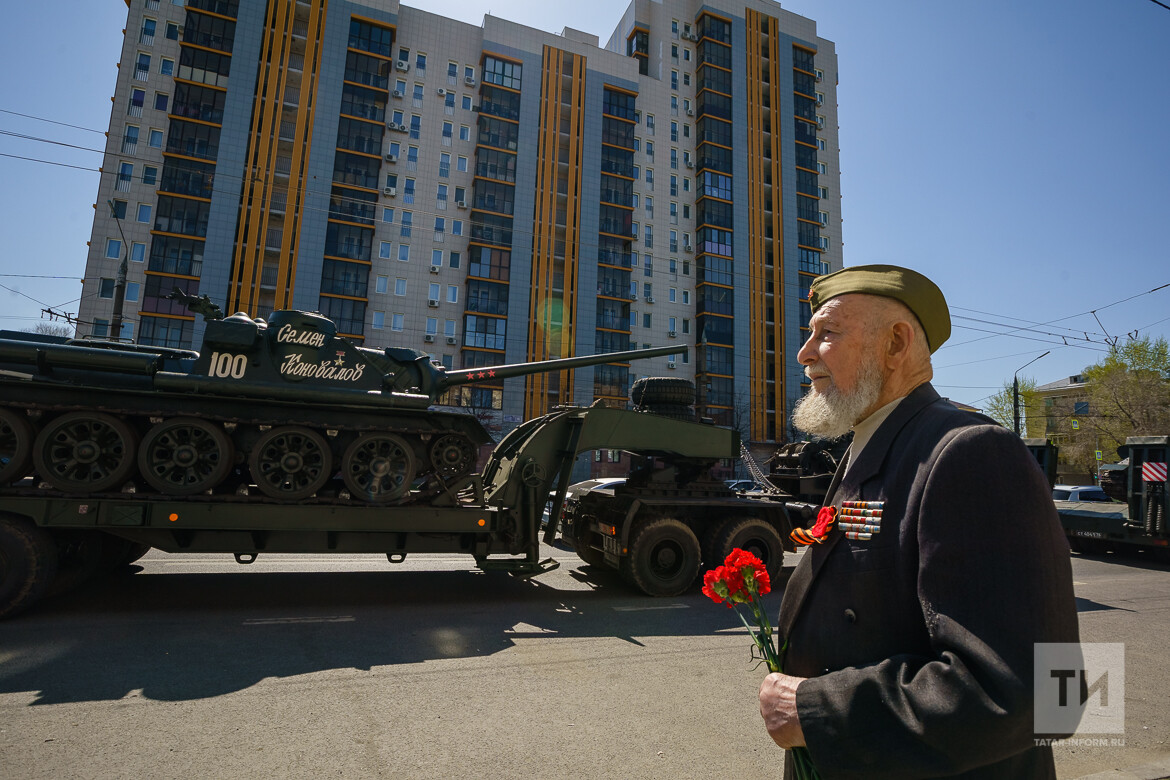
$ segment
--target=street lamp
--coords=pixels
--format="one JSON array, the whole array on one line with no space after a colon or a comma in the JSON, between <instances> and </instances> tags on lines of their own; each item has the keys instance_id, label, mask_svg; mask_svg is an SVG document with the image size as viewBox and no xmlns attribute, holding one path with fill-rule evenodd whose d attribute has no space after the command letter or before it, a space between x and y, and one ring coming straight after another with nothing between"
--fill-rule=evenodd
<instances>
[{"instance_id":1,"label":"street lamp","mask_svg":"<svg viewBox=\"0 0 1170 780\"><path fill-rule=\"evenodd\" d=\"M1021 420L1020 419L1019 399L1018 372L1050 353L1050 350L1046 352L1029 361L1014 372L1013 377L1013 405L1014 429L1016 436L1020 435Z\"/></svg>"},{"instance_id":2,"label":"street lamp","mask_svg":"<svg viewBox=\"0 0 1170 780\"><path fill-rule=\"evenodd\" d=\"M123 309L128 269L128 257L129 245L126 241L113 199L107 201L123 242L123 252L116 278L110 336L113 340L119 338L122 331Z\"/></svg>"}]
</instances>

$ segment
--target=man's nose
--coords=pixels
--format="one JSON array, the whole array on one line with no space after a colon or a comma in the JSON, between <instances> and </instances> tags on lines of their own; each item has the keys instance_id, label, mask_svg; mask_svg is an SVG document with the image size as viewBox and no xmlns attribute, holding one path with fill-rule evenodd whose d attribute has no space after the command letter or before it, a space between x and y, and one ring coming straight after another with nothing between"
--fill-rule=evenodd
<instances>
[{"instance_id":1,"label":"man's nose","mask_svg":"<svg viewBox=\"0 0 1170 780\"><path fill-rule=\"evenodd\" d=\"M817 357L814 350L811 346L812 340L810 336L803 344L797 355L798 363L807 366L811 365L817 362Z\"/></svg>"}]
</instances>

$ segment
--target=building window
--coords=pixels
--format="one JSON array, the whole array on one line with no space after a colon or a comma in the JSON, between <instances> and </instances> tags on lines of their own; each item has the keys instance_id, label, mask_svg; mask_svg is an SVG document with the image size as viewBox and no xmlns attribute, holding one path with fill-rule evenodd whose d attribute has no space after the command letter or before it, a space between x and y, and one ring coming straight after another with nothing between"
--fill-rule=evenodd
<instances>
[{"instance_id":1,"label":"building window","mask_svg":"<svg viewBox=\"0 0 1170 780\"><path fill-rule=\"evenodd\" d=\"M134 262L144 262L146 251L146 244L137 242L131 244L131 250L130 259Z\"/></svg>"},{"instance_id":2,"label":"building window","mask_svg":"<svg viewBox=\"0 0 1170 780\"><path fill-rule=\"evenodd\" d=\"M391 259L392 255L392 246L391 242L381 240L379 250L379 257L382 259Z\"/></svg>"},{"instance_id":3,"label":"building window","mask_svg":"<svg viewBox=\"0 0 1170 780\"><path fill-rule=\"evenodd\" d=\"M428 299L432 301L439 301L441 294L441 285L438 283L430 283L429 288Z\"/></svg>"},{"instance_id":4,"label":"building window","mask_svg":"<svg viewBox=\"0 0 1170 780\"><path fill-rule=\"evenodd\" d=\"M99 298L108 299L114 298L115 280L111 278L101 278L99 286Z\"/></svg>"},{"instance_id":5,"label":"building window","mask_svg":"<svg viewBox=\"0 0 1170 780\"><path fill-rule=\"evenodd\" d=\"M461 125L460 127L459 140L464 141L470 141L470 127L467 125Z\"/></svg>"},{"instance_id":6,"label":"building window","mask_svg":"<svg viewBox=\"0 0 1170 780\"><path fill-rule=\"evenodd\" d=\"M105 256L108 259L119 259L122 251L122 242L117 239L107 239L107 244Z\"/></svg>"},{"instance_id":7,"label":"building window","mask_svg":"<svg viewBox=\"0 0 1170 780\"><path fill-rule=\"evenodd\" d=\"M408 262L409 260L410 249L409 245L400 244L398 248L398 261L403 262Z\"/></svg>"},{"instance_id":8,"label":"building window","mask_svg":"<svg viewBox=\"0 0 1170 780\"><path fill-rule=\"evenodd\" d=\"M450 303L458 303L458 287L453 285L448 285L447 290L447 301Z\"/></svg>"},{"instance_id":9,"label":"building window","mask_svg":"<svg viewBox=\"0 0 1170 780\"><path fill-rule=\"evenodd\" d=\"M157 181L158 168L154 166L143 166L142 183L149 185L155 185Z\"/></svg>"},{"instance_id":10,"label":"building window","mask_svg":"<svg viewBox=\"0 0 1170 780\"><path fill-rule=\"evenodd\" d=\"M150 204L139 203L137 209L136 220L141 223L150 223L151 219L151 214L152 208Z\"/></svg>"},{"instance_id":11,"label":"building window","mask_svg":"<svg viewBox=\"0 0 1170 780\"><path fill-rule=\"evenodd\" d=\"M165 58L160 59L160 66L159 71L161 75L169 76L173 76L174 72L174 60Z\"/></svg>"},{"instance_id":12,"label":"building window","mask_svg":"<svg viewBox=\"0 0 1170 780\"><path fill-rule=\"evenodd\" d=\"M400 313L394 313L392 316L392 321L391 330L401 332L404 327L404 314Z\"/></svg>"},{"instance_id":13,"label":"building window","mask_svg":"<svg viewBox=\"0 0 1170 780\"><path fill-rule=\"evenodd\" d=\"M389 276L380 275L376 277L375 292L381 294L385 294L388 290L388 286Z\"/></svg>"},{"instance_id":14,"label":"building window","mask_svg":"<svg viewBox=\"0 0 1170 780\"><path fill-rule=\"evenodd\" d=\"M157 110L165 112L167 110L169 103L169 95L162 93L156 93L155 97L154 108Z\"/></svg>"},{"instance_id":15,"label":"building window","mask_svg":"<svg viewBox=\"0 0 1170 780\"><path fill-rule=\"evenodd\" d=\"M151 148L161 148L163 144L164 135L162 130L156 129L150 129L148 137L148 143Z\"/></svg>"},{"instance_id":16,"label":"building window","mask_svg":"<svg viewBox=\"0 0 1170 780\"><path fill-rule=\"evenodd\" d=\"M372 329L384 329L384 312L380 311L372 311Z\"/></svg>"},{"instance_id":17,"label":"building window","mask_svg":"<svg viewBox=\"0 0 1170 780\"><path fill-rule=\"evenodd\" d=\"M137 302L139 299L141 285L136 282L127 282L124 297L125 300L131 302Z\"/></svg>"},{"instance_id":18,"label":"building window","mask_svg":"<svg viewBox=\"0 0 1170 780\"><path fill-rule=\"evenodd\" d=\"M407 293L407 280L404 278L395 278L395 290L394 294L397 296L405 296Z\"/></svg>"}]
</instances>

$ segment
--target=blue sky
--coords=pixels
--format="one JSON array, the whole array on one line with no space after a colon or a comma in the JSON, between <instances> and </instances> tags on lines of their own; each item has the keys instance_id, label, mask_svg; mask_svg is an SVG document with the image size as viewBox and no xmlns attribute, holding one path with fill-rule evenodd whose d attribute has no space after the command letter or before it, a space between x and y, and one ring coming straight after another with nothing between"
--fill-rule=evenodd
<instances>
[{"instance_id":1,"label":"blue sky","mask_svg":"<svg viewBox=\"0 0 1170 780\"><path fill-rule=\"evenodd\" d=\"M835 42L838 55L844 257L847 265L889 261L916 268L936 280L952 305L953 338L935 356L935 383L944 395L978 406L1022 365L1049 349L1051 353L1021 372L1043 383L1076 373L1103 355L1105 336L1170 335L1170 285L1170 263L1170 11L1148 0L988 0L964 3L935 0L791 0L782 8L817 20L819 35ZM101 165L101 154L17 137L13 132L97 150L103 147L126 16L123 0L87 0L83 2L13 4L0 31L0 64L6 80L0 98L0 153L91 168ZM6 242L0 260L0 328L32 328L43 306L76 312L97 187L97 172L0 156L0 230ZM498 2L421 0L410 5L477 24L487 11L552 33L569 26L597 34L604 43L626 6L626 2ZM45 117L77 128L17 116Z\"/></svg>"}]
</instances>

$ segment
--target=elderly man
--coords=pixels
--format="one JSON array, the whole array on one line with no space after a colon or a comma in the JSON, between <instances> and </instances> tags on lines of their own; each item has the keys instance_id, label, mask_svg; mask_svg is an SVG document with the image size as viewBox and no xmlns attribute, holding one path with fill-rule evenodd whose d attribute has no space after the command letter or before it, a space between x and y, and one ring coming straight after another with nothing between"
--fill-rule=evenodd
<instances>
[{"instance_id":1,"label":"elderly man","mask_svg":"<svg viewBox=\"0 0 1170 780\"><path fill-rule=\"evenodd\" d=\"M820 277L813 282L811 333L798 355L813 386L793 415L797 428L830 439L854 431L854 439L828 493L821 517L832 522L803 533L809 545L784 592L777 631L786 674L769 674L760 688L760 708L769 734L782 747L806 746L821 778L1055 778L1051 749L1035 745L1033 729L1033 645L1039 642L1077 642L1078 634L1068 549L1043 474L1020 440L989 418L953 408L931 386L931 355L950 335L950 320L943 294L930 280L912 270L889 266L859 266Z\"/></svg>"}]
</instances>

